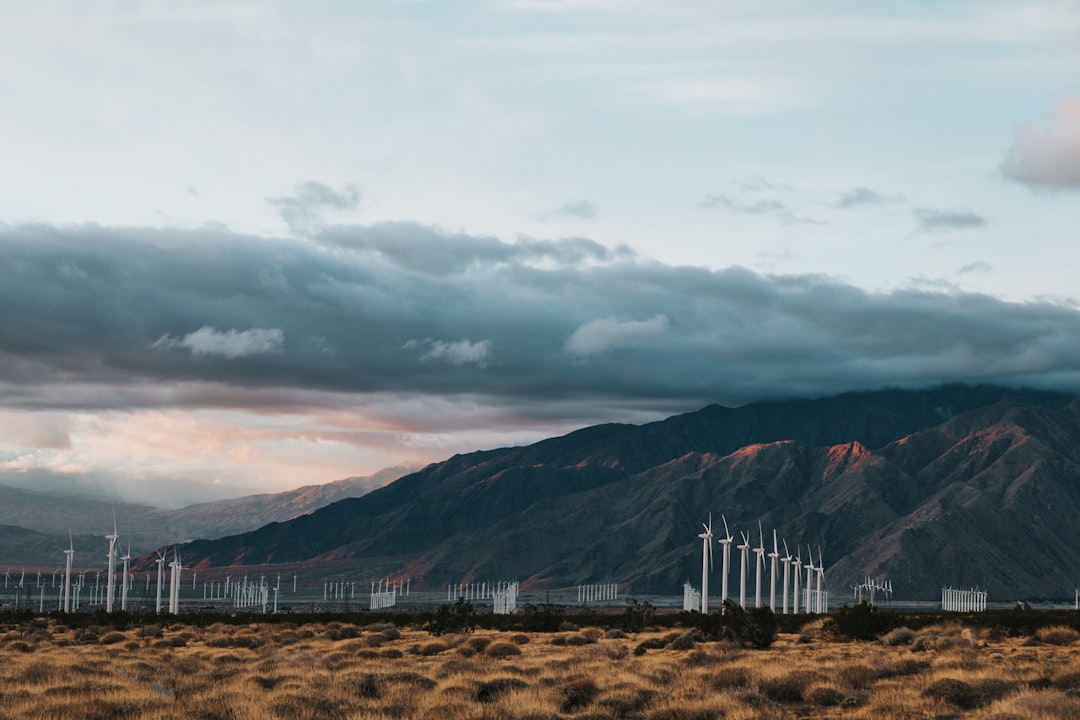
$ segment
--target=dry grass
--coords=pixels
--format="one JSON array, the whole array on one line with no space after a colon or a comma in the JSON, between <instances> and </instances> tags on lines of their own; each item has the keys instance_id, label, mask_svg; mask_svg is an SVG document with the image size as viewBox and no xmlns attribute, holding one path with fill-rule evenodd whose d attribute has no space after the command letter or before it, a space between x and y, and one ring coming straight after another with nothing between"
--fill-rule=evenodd
<instances>
[{"instance_id":1,"label":"dry grass","mask_svg":"<svg viewBox=\"0 0 1080 720\"><path fill-rule=\"evenodd\" d=\"M989 638L955 625L927 627L897 645L895 637L869 643L845 643L814 636L814 628L781 637L769 650L749 650L730 643L698 641L670 631L630 634L568 629L557 635L501 634L492 630L434 639L421 630L331 624L296 627L264 626L152 627L148 629L77 631L54 625L38 630L0 629L0 718L110 719L115 718L199 718L203 720L310 719L410 720L419 718L549 720L558 718L692 720L804 717L899 718L960 717L982 720L1080 718L1080 657L1060 628L1033 644L1019 639ZM642 654L632 652L645 642L651 646Z\"/></svg>"}]
</instances>

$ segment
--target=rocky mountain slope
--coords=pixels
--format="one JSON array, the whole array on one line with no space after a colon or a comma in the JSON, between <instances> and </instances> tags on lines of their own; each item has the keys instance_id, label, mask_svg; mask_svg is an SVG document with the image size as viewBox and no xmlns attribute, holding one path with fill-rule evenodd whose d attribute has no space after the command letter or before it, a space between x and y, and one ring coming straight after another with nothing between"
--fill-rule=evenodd
<instances>
[{"instance_id":1,"label":"rocky mountain slope","mask_svg":"<svg viewBox=\"0 0 1080 720\"><path fill-rule=\"evenodd\" d=\"M677 592L684 579L700 577L700 524L710 512L725 515L732 529L756 535L759 520L768 534L774 528L806 557L808 544L824 554L834 599L850 598L850 585L866 573L892 578L897 597L933 599L941 585L981 585L997 598L1071 596L1073 585L1068 549L1078 540L1074 519L1080 504L1080 405L1069 396L989 387L949 386L931 390L854 393L818 400L760 403L732 409L715 406L645 426L611 425L592 427L530 446L460 455L412 474L364 497L337 502L309 515L217 541L196 541L180 549L184 558L202 567L338 559L360 567L392 564L419 585L517 577L533 588L611 581L629 584L635 592Z\"/></svg>"}]
</instances>

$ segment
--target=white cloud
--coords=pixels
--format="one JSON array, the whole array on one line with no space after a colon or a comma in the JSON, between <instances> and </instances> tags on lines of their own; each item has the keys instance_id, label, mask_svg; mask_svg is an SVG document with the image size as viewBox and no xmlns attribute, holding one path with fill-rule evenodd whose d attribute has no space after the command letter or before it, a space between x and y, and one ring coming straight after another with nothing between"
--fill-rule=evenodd
<instances>
[{"instance_id":1,"label":"white cloud","mask_svg":"<svg viewBox=\"0 0 1080 720\"><path fill-rule=\"evenodd\" d=\"M482 368L486 367L492 353L492 343L489 339L472 342L468 339L447 342L427 339L430 348L419 358L423 361L437 359L446 361L456 366L473 365ZM406 346L415 346L415 342L411 341Z\"/></svg>"},{"instance_id":2,"label":"white cloud","mask_svg":"<svg viewBox=\"0 0 1080 720\"><path fill-rule=\"evenodd\" d=\"M1053 119L1049 127L1029 126L1022 127L1015 142L1002 166L1003 173L1011 179L1034 188L1080 188L1080 96L1059 98Z\"/></svg>"},{"instance_id":3,"label":"white cloud","mask_svg":"<svg viewBox=\"0 0 1080 720\"><path fill-rule=\"evenodd\" d=\"M281 353L285 348L284 332L279 328L253 328L241 331L233 329L221 331L209 326L205 326L178 339L168 335L164 335L152 344L152 348L160 350L179 348L189 350L193 356L214 355L232 359L260 354Z\"/></svg>"},{"instance_id":4,"label":"white cloud","mask_svg":"<svg viewBox=\"0 0 1080 720\"><path fill-rule=\"evenodd\" d=\"M564 348L568 353L581 357L586 357L598 354L612 348L637 346L650 343L665 333L670 324L667 315L659 314L648 320L621 322L612 317L591 321L578 327L565 343Z\"/></svg>"}]
</instances>

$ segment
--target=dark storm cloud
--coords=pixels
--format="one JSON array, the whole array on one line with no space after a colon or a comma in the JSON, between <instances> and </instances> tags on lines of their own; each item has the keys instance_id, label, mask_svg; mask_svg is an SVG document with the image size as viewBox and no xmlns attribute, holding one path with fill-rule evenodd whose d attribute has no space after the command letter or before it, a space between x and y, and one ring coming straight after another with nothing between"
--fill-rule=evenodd
<instances>
[{"instance_id":1,"label":"dark storm cloud","mask_svg":"<svg viewBox=\"0 0 1080 720\"><path fill-rule=\"evenodd\" d=\"M918 223L916 232L931 233L946 231L974 229L980 228L986 225L986 218L973 212L967 211L943 210L923 208L913 209L913 214Z\"/></svg>"},{"instance_id":2,"label":"dark storm cloud","mask_svg":"<svg viewBox=\"0 0 1080 720\"><path fill-rule=\"evenodd\" d=\"M313 241L281 240L210 231L0 226L0 308L0 395L13 407L258 406L341 400L359 392L477 398L524 413L572 415L587 408L671 407L889 386L914 386L951 381L994 381L1080 389L1080 313L1052 303L1009 303L987 296L924 289L873 294L825 276L767 276L739 268L720 270L666 266L584 240L506 242L401 223L329 229Z\"/></svg>"},{"instance_id":3,"label":"dark storm cloud","mask_svg":"<svg viewBox=\"0 0 1080 720\"><path fill-rule=\"evenodd\" d=\"M360 197L357 189L350 185L339 192L321 183L314 181L307 181L296 185L294 195L271 198L266 198L268 203L277 207L279 213L289 229L294 235L305 236L321 228L326 210L344 211L354 209L358 206Z\"/></svg>"}]
</instances>

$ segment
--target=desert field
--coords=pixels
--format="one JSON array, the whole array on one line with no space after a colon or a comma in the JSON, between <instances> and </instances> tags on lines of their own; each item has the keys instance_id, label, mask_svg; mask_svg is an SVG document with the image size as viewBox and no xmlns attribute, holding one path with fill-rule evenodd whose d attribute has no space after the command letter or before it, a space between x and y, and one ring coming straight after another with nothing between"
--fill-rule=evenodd
<instances>
[{"instance_id":1,"label":"desert field","mask_svg":"<svg viewBox=\"0 0 1080 720\"><path fill-rule=\"evenodd\" d=\"M55 618L39 618L0 626L0 718L193 718L221 720L384 718L388 720L417 720L430 718L546 720L558 718L688 720L771 718L976 718L999 720L1080 718L1080 632L1065 626L1045 627L1027 637L1007 637L997 631L949 623L891 630L878 639L859 642L828 637L819 618L793 633L780 633L768 649L751 649L729 640L705 641L697 630L650 627L636 633L565 624L558 632L528 633L485 629L435 636L416 625L326 623L185 624L182 618L162 623L140 621L122 630L102 626L66 627Z\"/></svg>"}]
</instances>

